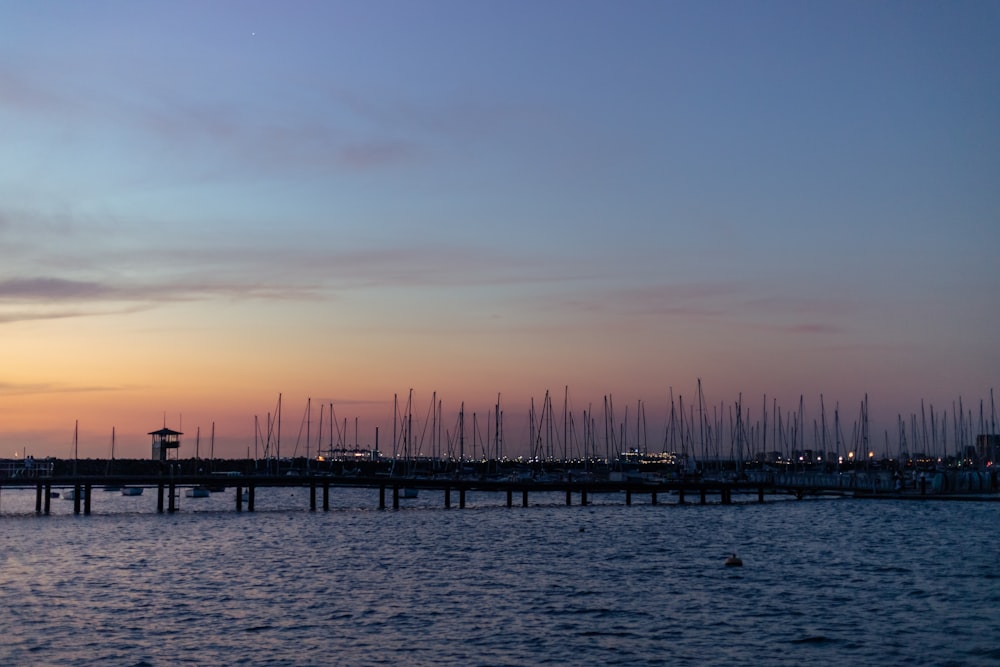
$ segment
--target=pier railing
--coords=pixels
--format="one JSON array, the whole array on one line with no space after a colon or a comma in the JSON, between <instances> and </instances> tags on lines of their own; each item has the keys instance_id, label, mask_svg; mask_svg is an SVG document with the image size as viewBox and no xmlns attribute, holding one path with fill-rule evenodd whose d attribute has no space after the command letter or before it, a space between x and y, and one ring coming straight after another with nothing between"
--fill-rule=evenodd
<instances>
[{"instance_id":1,"label":"pier railing","mask_svg":"<svg viewBox=\"0 0 1000 667\"><path fill-rule=\"evenodd\" d=\"M751 482L779 488L813 488L821 490L834 491L838 490L851 491L861 490L878 492L894 489L892 473L881 471L853 471L845 473L831 472L788 472L746 471L746 477Z\"/></svg>"},{"instance_id":2,"label":"pier railing","mask_svg":"<svg viewBox=\"0 0 1000 667\"><path fill-rule=\"evenodd\" d=\"M55 463L51 460L36 460L31 457L27 457L23 459L9 460L0 460L0 480L7 479L20 480L29 479L48 478L53 476L54 468Z\"/></svg>"}]
</instances>

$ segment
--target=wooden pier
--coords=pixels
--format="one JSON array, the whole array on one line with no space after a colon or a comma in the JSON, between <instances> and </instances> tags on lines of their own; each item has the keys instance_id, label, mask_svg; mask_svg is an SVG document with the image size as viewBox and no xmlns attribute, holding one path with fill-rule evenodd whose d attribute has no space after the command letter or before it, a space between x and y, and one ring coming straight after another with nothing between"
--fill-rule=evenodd
<instances>
[{"instance_id":1,"label":"wooden pier","mask_svg":"<svg viewBox=\"0 0 1000 667\"><path fill-rule=\"evenodd\" d=\"M633 478L618 481L568 478L555 481L496 479L306 476L235 476L222 478L212 475L140 476L82 476L0 480L0 488L36 488L36 515L50 515L52 489L72 489L74 514L90 515L93 491L107 486L138 487L155 492L157 513L175 513L178 509L177 499L182 490L199 487L235 489L234 508L236 512L255 512L256 491L261 488L309 488L309 510L329 510L331 493L340 488L364 488L377 490L377 508L398 509L407 489L441 494L443 508L452 508L456 496L458 509L465 508L468 492L505 494L507 507L528 506L530 494L549 493L564 494L566 505L588 505L593 496L617 496L629 507L637 496L655 506L668 497L676 504L716 502L723 505L731 504L735 494L762 504L769 497L792 496L799 499L809 496L829 495L875 498L1000 500L995 486L958 493L937 493L927 487L901 492L894 491L889 483L876 476L857 477L788 474L747 477L742 479L638 480Z\"/></svg>"}]
</instances>

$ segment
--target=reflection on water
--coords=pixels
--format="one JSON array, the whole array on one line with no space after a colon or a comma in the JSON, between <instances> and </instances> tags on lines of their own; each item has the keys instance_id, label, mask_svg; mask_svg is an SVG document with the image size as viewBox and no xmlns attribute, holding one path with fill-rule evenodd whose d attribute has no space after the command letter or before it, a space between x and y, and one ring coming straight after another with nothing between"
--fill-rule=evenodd
<instances>
[{"instance_id":1,"label":"reflection on water","mask_svg":"<svg viewBox=\"0 0 1000 667\"><path fill-rule=\"evenodd\" d=\"M468 508L445 510L439 494L423 494L397 511L377 511L377 490L339 490L331 493L332 512L308 512L308 490L258 489L258 513L234 513L233 490L204 499L181 498L178 514L155 514L155 493L133 498L95 492L92 516L73 516L72 503L53 498L52 517L34 517L34 492L3 491L0 497L0 563L4 582L0 624L5 630L1 664L266 664L277 665L390 664L533 665L540 663L650 665L1000 664L997 556L999 504L831 500L713 505L623 504L621 497L595 498L595 505L566 507L561 494L531 496L532 506L507 508L504 494L468 494ZM743 568L724 568L724 557L735 550L744 561Z\"/></svg>"}]
</instances>

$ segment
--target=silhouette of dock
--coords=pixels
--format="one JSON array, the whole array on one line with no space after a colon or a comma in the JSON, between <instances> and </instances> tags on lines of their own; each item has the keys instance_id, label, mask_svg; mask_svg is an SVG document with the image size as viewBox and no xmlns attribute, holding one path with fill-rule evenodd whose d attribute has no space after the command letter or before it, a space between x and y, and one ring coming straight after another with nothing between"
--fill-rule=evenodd
<instances>
[{"instance_id":1,"label":"silhouette of dock","mask_svg":"<svg viewBox=\"0 0 1000 667\"><path fill-rule=\"evenodd\" d=\"M984 476L973 481L952 483L951 487L925 484L918 488L901 491L893 488L891 476L881 473L858 474L798 473L769 474L756 471L733 477L680 479L623 477L619 479L596 479L568 474L556 479L513 479L445 477L414 478L378 476L284 475L230 475L223 477L211 474L163 475L98 475L0 479L0 488L34 488L36 492L35 514L50 515L53 490L62 489L72 501L74 514L90 515L94 491L106 488L141 488L155 493L157 513L178 512L178 494L189 489L235 491L232 506L235 512L255 512L257 490L263 488L309 488L309 510L330 510L330 495L343 488L364 488L377 492L377 509L399 509L401 499L413 492L439 495L443 508L465 508L467 495L471 492L505 495L507 507L527 507L532 494L563 494L567 505L588 505L595 496L615 497L628 507L637 498L648 499L649 504L671 503L732 504L735 495L747 502L765 503L767 499L836 496L863 498L942 500L1000 500L995 477Z\"/></svg>"}]
</instances>

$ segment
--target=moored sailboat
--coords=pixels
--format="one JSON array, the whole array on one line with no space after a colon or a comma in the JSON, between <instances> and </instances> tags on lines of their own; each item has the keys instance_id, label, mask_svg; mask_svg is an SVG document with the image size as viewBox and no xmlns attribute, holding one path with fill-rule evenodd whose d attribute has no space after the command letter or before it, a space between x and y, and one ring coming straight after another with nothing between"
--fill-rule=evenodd
<instances>
[{"instance_id":1,"label":"moored sailboat","mask_svg":"<svg viewBox=\"0 0 1000 667\"><path fill-rule=\"evenodd\" d=\"M111 452L105 475L109 477L112 475L113 469L115 451L115 428L113 426L111 438ZM102 491L111 492L119 491L122 489L121 485L113 484L107 484L102 487Z\"/></svg>"},{"instance_id":2,"label":"moored sailboat","mask_svg":"<svg viewBox=\"0 0 1000 667\"><path fill-rule=\"evenodd\" d=\"M61 492L61 497L66 500L75 500L78 498L82 499L86 497L85 487L76 486L65 490ZM74 448L73 475L76 476L77 472L78 450L78 419L74 426L73 446Z\"/></svg>"},{"instance_id":3,"label":"moored sailboat","mask_svg":"<svg viewBox=\"0 0 1000 667\"><path fill-rule=\"evenodd\" d=\"M60 492L60 497L66 500L75 500L79 497L80 499L86 499L86 491L82 486L79 490L79 496L77 494L77 488L68 488Z\"/></svg>"}]
</instances>

